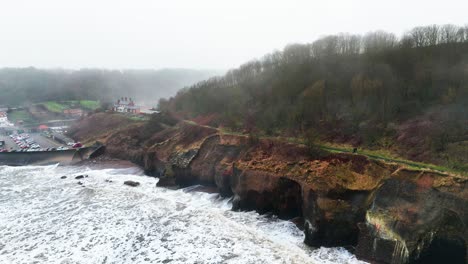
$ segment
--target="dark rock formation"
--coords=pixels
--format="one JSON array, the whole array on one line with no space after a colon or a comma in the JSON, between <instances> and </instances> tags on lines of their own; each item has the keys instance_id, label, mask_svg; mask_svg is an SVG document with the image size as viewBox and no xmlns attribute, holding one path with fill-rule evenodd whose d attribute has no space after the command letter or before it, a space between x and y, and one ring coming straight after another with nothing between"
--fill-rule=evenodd
<instances>
[{"instance_id":1,"label":"dark rock formation","mask_svg":"<svg viewBox=\"0 0 468 264\"><path fill-rule=\"evenodd\" d=\"M237 197L234 203L234 208L242 210L255 210L262 214L264 213L271 212L283 219L290 219L302 216L302 205L301 188L300 184L285 177L279 177L274 179L270 179L268 174L251 176L248 172L238 172L235 175L232 181L232 189L236 196ZM248 186L253 186L256 188L251 188Z\"/></svg>"},{"instance_id":2,"label":"dark rock formation","mask_svg":"<svg viewBox=\"0 0 468 264\"><path fill-rule=\"evenodd\" d=\"M439 259L445 259L447 263L465 263L467 254L468 197L467 178L430 172L403 170L399 166L368 159L364 156L349 154L329 154L323 157L312 157L306 147L273 140L262 139L255 143L243 136L222 135L215 129L183 123L167 128L146 139L139 138L140 130L136 126L108 135L104 141L108 155L130 160L142 166L146 173L161 178L157 186L177 186L184 187L195 184L216 186L222 196L233 196L233 210L256 210L261 213L271 212L284 219L300 219L304 223L305 243L314 246L354 246L357 257L375 263L429 263Z\"/></svg>"},{"instance_id":3,"label":"dark rock formation","mask_svg":"<svg viewBox=\"0 0 468 264\"><path fill-rule=\"evenodd\" d=\"M466 179L428 172L402 170L397 166L369 160L363 156L343 154L333 154L317 160L311 160L300 147L279 143L262 142L257 146L249 146L242 137L224 136L215 135L208 137L193 149L181 150L172 153L168 159L159 156L157 162L166 168L163 178L165 183L172 181L182 186L194 184L215 184L224 196L234 195L233 210L256 210L261 213L271 212L284 219L303 217L304 221L305 243L314 246L345 246L356 247L356 253L360 258L377 263L415 263L425 258L435 258L428 253L434 248L459 248L454 254L461 261L466 261L467 217L464 206L467 200L465 188ZM165 152L164 146L160 145L152 151L158 152L158 148Z\"/></svg>"},{"instance_id":4,"label":"dark rock formation","mask_svg":"<svg viewBox=\"0 0 468 264\"><path fill-rule=\"evenodd\" d=\"M74 178L76 179L82 179L86 177L83 175L79 175Z\"/></svg>"},{"instance_id":5,"label":"dark rock formation","mask_svg":"<svg viewBox=\"0 0 468 264\"><path fill-rule=\"evenodd\" d=\"M459 179L433 173L429 173L401 170L392 178L385 180L377 191L372 205L367 212L366 222L360 224L361 233L357 249L357 255L367 260L376 261L384 263L404 263L408 262L423 263L438 263L442 259L451 263L466 263L467 251L466 251L468 216L466 205L468 194L466 183L467 179Z\"/></svg>"},{"instance_id":6,"label":"dark rock formation","mask_svg":"<svg viewBox=\"0 0 468 264\"><path fill-rule=\"evenodd\" d=\"M136 187L140 185L140 183L135 181L125 181L124 184L132 187Z\"/></svg>"},{"instance_id":7,"label":"dark rock formation","mask_svg":"<svg viewBox=\"0 0 468 264\"><path fill-rule=\"evenodd\" d=\"M68 176L62 176L59 178L64 179L68 178L66 177Z\"/></svg>"}]
</instances>

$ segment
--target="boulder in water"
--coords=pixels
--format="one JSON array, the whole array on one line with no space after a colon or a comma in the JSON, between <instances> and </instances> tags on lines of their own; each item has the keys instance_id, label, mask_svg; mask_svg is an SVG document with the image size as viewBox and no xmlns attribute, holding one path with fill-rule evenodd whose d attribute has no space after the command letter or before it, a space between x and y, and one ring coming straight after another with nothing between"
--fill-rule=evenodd
<instances>
[{"instance_id":1,"label":"boulder in water","mask_svg":"<svg viewBox=\"0 0 468 264\"><path fill-rule=\"evenodd\" d=\"M82 179L86 176L83 175L79 175L74 178L76 179Z\"/></svg>"},{"instance_id":2,"label":"boulder in water","mask_svg":"<svg viewBox=\"0 0 468 264\"><path fill-rule=\"evenodd\" d=\"M125 181L124 184L132 187L136 187L140 185L140 183L135 181Z\"/></svg>"},{"instance_id":3,"label":"boulder in water","mask_svg":"<svg viewBox=\"0 0 468 264\"><path fill-rule=\"evenodd\" d=\"M60 179L66 179L68 177L66 176L61 176Z\"/></svg>"}]
</instances>

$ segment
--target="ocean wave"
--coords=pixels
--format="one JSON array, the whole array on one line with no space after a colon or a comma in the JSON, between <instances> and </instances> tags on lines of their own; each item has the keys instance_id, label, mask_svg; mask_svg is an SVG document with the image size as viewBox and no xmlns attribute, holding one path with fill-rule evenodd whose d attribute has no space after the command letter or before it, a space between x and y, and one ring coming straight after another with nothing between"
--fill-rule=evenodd
<instances>
[{"instance_id":1,"label":"ocean wave","mask_svg":"<svg viewBox=\"0 0 468 264\"><path fill-rule=\"evenodd\" d=\"M1 166L0 172L0 263L362 263L343 248L309 248L303 242L303 234L293 223L251 212L232 212L230 199L222 198L218 195L187 190L172 190L156 187L157 179L144 176L139 168L97 170L84 167L59 167L55 166L35 167L11 167ZM126 180L140 181L140 186L132 187L122 184ZM79 180L74 178L79 175L87 175Z\"/></svg>"}]
</instances>

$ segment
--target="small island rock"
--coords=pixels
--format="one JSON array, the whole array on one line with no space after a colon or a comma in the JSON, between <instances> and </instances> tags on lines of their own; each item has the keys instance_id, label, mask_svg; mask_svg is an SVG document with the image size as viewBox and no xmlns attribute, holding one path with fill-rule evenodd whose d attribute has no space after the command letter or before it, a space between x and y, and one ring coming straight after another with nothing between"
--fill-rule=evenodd
<instances>
[{"instance_id":1,"label":"small island rock","mask_svg":"<svg viewBox=\"0 0 468 264\"><path fill-rule=\"evenodd\" d=\"M140 183L135 181L125 181L124 184L129 186L136 187L140 185Z\"/></svg>"}]
</instances>

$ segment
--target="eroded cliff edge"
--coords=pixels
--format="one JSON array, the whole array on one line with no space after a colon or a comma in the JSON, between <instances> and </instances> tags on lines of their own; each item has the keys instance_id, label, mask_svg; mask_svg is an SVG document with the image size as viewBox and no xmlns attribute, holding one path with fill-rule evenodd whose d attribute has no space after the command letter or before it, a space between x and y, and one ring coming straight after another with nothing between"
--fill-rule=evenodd
<instances>
[{"instance_id":1,"label":"eroded cliff edge","mask_svg":"<svg viewBox=\"0 0 468 264\"><path fill-rule=\"evenodd\" d=\"M304 218L305 243L314 246L346 246L355 248L355 253L359 258L376 263L436 263L440 259L454 263L467 263L467 227L468 221L467 208L468 194L466 178L433 172L409 170L396 165L368 159L364 156L348 154L329 154L319 157L312 157L306 147L270 139L253 140L245 136L224 134L215 129L182 122L175 125L169 122L130 122L115 115L102 113L83 119L71 133L80 140L99 140L106 145L108 155L129 160L143 167L147 173L160 178L160 185L174 185L183 186L202 184L215 186L223 196L234 196L234 209L256 210L261 213L272 212L285 219L300 217ZM115 124L118 128L110 129Z\"/></svg>"}]
</instances>

